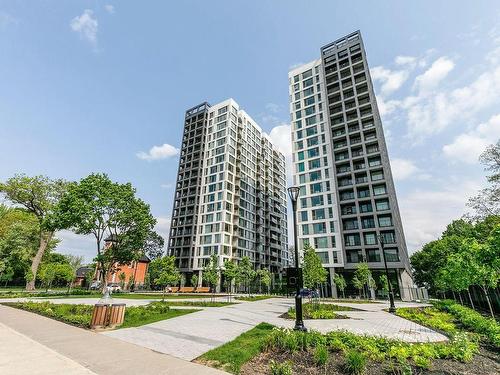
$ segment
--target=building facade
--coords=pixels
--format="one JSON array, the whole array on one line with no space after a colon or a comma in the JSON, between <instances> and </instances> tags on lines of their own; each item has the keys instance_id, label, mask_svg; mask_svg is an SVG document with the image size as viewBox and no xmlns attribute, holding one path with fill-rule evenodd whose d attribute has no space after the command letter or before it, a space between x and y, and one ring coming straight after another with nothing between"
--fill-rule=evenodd
<instances>
[{"instance_id":1,"label":"building facade","mask_svg":"<svg viewBox=\"0 0 500 375\"><path fill-rule=\"evenodd\" d=\"M321 55L319 59L291 70L289 74L290 111L292 124L293 170L294 184L301 187L298 205L299 246L302 250L305 244L313 246L330 272L331 294L337 294L333 282L333 274L338 271L349 277L360 262L367 262L374 274L384 269L379 238L383 238L387 263L393 279L397 279L401 298L406 299L412 284L410 265L381 120L369 71L361 34L357 31L321 48Z\"/></svg>"},{"instance_id":2,"label":"building facade","mask_svg":"<svg viewBox=\"0 0 500 375\"><path fill-rule=\"evenodd\" d=\"M179 269L189 279L195 272L202 281L202 269L209 261L211 255L216 253L219 266L223 268L224 261L228 259L237 262L247 255L256 269L265 268L276 273L288 264L285 158L274 146L251 117L231 98L215 105L202 104L186 111L184 129L168 246L168 253L176 257Z\"/></svg>"}]
</instances>

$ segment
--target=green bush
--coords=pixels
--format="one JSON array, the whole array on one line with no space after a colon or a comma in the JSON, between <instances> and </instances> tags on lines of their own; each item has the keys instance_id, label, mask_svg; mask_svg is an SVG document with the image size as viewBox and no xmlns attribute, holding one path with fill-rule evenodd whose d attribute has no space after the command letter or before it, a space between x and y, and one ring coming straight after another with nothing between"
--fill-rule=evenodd
<instances>
[{"instance_id":1,"label":"green bush","mask_svg":"<svg viewBox=\"0 0 500 375\"><path fill-rule=\"evenodd\" d=\"M350 307L345 306L341 306L333 304L317 303L306 303L302 305L303 309L303 319L347 319L348 317L344 315L337 314L338 311L351 311L356 310ZM291 319L295 319L295 308L291 307L287 313L287 317Z\"/></svg>"},{"instance_id":2,"label":"green bush","mask_svg":"<svg viewBox=\"0 0 500 375\"><path fill-rule=\"evenodd\" d=\"M423 308L398 308L396 314L401 317L418 323L425 326L451 334L456 333L457 329L453 322L454 320L453 316L445 312L442 312L435 308L431 307L427 307Z\"/></svg>"},{"instance_id":3,"label":"green bush","mask_svg":"<svg viewBox=\"0 0 500 375\"><path fill-rule=\"evenodd\" d=\"M292 375L292 365L290 361L288 361L281 363L280 363L273 360L270 363L270 371L272 375Z\"/></svg>"},{"instance_id":4,"label":"green bush","mask_svg":"<svg viewBox=\"0 0 500 375\"><path fill-rule=\"evenodd\" d=\"M479 313L471 309L456 303L450 300L446 300L442 301L433 302L434 307L441 311L445 311L451 314L466 328L474 332L482 335L494 346L498 349L500 349L500 325L493 319L484 317Z\"/></svg>"},{"instance_id":5,"label":"green bush","mask_svg":"<svg viewBox=\"0 0 500 375\"><path fill-rule=\"evenodd\" d=\"M34 302L28 301L26 302L20 302L9 304L14 307L40 314L57 320L61 320L69 323L84 327L89 327L92 314L93 307L89 305L77 304L55 304L48 302Z\"/></svg>"},{"instance_id":6,"label":"green bush","mask_svg":"<svg viewBox=\"0 0 500 375\"><path fill-rule=\"evenodd\" d=\"M318 366L325 366L328 360L329 356L328 348L324 345L320 345L315 348L314 354L314 358L315 362Z\"/></svg>"},{"instance_id":7,"label":"green bush","mask_svg":"<svg viewBox=\"0 0 500 375\"><path fill-rule=\"evenodd\" d=\"M359 375L364 373L366 368L367 360L364 354L356 350L348 350L345 356L345 362L344 367L348 374L355 375Z\"/></svg>"}]
</instances>

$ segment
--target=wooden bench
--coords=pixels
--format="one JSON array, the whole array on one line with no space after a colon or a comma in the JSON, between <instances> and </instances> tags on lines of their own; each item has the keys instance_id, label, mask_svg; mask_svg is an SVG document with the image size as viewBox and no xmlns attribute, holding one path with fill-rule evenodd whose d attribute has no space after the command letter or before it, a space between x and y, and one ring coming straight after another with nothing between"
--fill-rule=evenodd
<instances>
[{"instance_id":1,"label":"wooden bench","mask_svg":"<svg viewBox=\"0 0 500 375\"><path fill-rule=\"evenodd\" d=\"M196 288L196 293L206 293L210 292L210 287L200 287Z\"/></svg>"},{"instance_id":2,"label":"wooden bench","mask_svg":"<svg viewBox=\"0 0 500 375\"><path fill-rule=\"evenodd\" d=\"M194 291L194 287L182 287L179 289L179 293L193 293Z\"/></svg>"},{"instance_id":3,"label":"wooden bench","mask_svg":"<svg viewBox=\"0 0 500 375\"><path fill-rule=\"evenodd\" d=\"M172 287L171 286L170 291L168 289L167 287L167 292L172 293L177 293L179 291L179 287Z\"/></svg>"}]
</instances>

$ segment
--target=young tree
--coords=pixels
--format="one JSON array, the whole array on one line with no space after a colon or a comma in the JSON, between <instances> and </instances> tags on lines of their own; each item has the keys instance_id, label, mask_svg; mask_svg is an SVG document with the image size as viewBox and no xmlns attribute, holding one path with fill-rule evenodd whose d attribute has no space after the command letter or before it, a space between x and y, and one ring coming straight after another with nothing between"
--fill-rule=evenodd
<instances>
[{"instance_id":1,"label":"young tree","mask_svg":"<svg viewBox=\"0 0 500 375\"><path fill-rule=\"evenodd\" d=\"M361 299L362 297L362 291L364 287L365 283L361 280L360 280L356 274L355 274L352 279L352 283L355 288L358 289L359 295Z\"/></svg>"},{"instance_id":2,"label":"young tree","mask_svg":"<svg viewBox=\"0 0 500 375\"><path fill-rule=\"evenodd\" d=\"M249 257L245 256L241 259L241 260L238 265L238 273L239 279L243 284L247 293L250 295L250 285L251 281L255 278L256 274L255 269L254 271L253 266L250 261Z\"/></svg>"},{"instance_id":3,"label":"young tree","mask_svg":"<svg viewBox=\"0 0 500 375\"><path fill-rule=\"evenodd\" d=\"M162 299L164 302L165 294L165 290L168 285L172 285L179 282L180 276L179 272L175 265L175 256L164 256L164 257L156 259L158 266L158 274L154 281L155 284L161 286L163 290L163 295Z\"/></svg>"},{"instance_id":4,"label":"young tree","mask_svg":"<svg viewBox=\"0 0 500 375\"><path fill-rule=\"evenodd\" d=\"M37 249L31 261L30 272L27 274L29 279L26 284L26 290L34 290L36 276L43 256L53 239L55 231L59 229L56 218L53 215L56 208L67 187L67 183L62 180L52 180L44 176L29 177L25 175L15 175L4 183L0 183L0 192L4 194L9 201L15 204L23 207L35 216L38 222L39 228Z\"/></svg>"},{"instance_id":5,"label":"young tree","mask_svg":"<svg viewBox=\"0 0 500 375\"><path fill-rule=\"evenodd\" d=\"M388 296L389 290L389 285L388 280L386 275L380 275L379 278L379 283L381 286L381 288L384 293L384 295Z\"/></svg>"},{"instance_id":6,"label":"young tree","mask_svg":"<svg viewBox=\"0 0 500 375\"><path fill-rule=\"evenodd\" d=\"M69 255L65 255L65 257L68 263L72 270L72 280L74 280L76 276L76 273L79 268L83 266L83 256L79 256L70 254ZM72 283L68 283L68 295L70 291Z\"/></svg>"},{"instance_id":7,"label":"young tree","mask_svg":"<svg viewBox=\"0 0 500 375\"><path fill-rule=\"evenodd\" d=\"M133 273L129 278L127 288L128 289L131 291L134 291L135 289L135 276Z\"/></svg>"},{"instance_id":8,"label":"young tree","mask_svg":"<svg viewBox=\"0 0 500 375\"><path fill-rule=\"evenodd\" d=\"M56 277L57 271L57 264L55 263L49 263L41 266L37 276L45 287L47 292L51 286Z\"/></svg>"},{"instance_id":9,"label":"young tree","mask_svg":"<svg viewBox=\"0 0 500 375\"><path fill-rule=\"evenodd\" d=\"M85 284L87 285L87 289L89 289L91 285L95 275L96 265L95 263L91 263L93 264L89 265L90 269L85 274Z\"/></svg>"},{"instance_id":10,"label":"young tree","mask_svg":"<svg viewBox=\"0 0 500 375\"><path fill-rule=\"evenodd\" d=\"M198 284L198 275L194 274L191 278L191 286L195 288L197 288Z\"/></svg>"},{"instance_id":11,"label":"young tree","mask_svg":"<svg viewBox=\"0 0 500 375\"><path fill-rule=\"evenodd\" d=\"M212 254L210 258L209 262L203 269L203 278L207 283L211 289L212 293L212 300L215 293L216 286L219 281L219 273L218 258L216 254Z\"/></svg>"},{"instance_id":12,"label":"young tree","mask_svg":"<svg viewBox=\"0 0 500 375\"><path fill-rule=\"evenodd\" d=\"M231 299L233 281L238 278L238 274L239 270L237 264L230 260L226 260L224 263L224 270L223 268L222 273L224 276L225 282L227 287L229 300Z\"/></svg>"},{"instance_id":13,"label":"young tree","mask_svg":"<svg viewBox=\"0 0 500 375\"><path fill-rule=\"evenodd\" d=\"M272 276L271 272L268 269L264 268L257 271L257 276L259 280L259 284L265 286L267 292L269 295L271 282L272 280Z\"/></svg>"},{"instance_id":14,"label":"young tree","mask_svg":"<svg viewBox=\"0 0 500 375\"><path fill-rule=\"evenodd\" d=\"M368 288L373 285L370 285L370 281L372 278L371 272L366 262L361 262L363 263L359 263L355 272L355 276L360 283L361 283L362 287L357 289L364 289L366 285Z\"/></svg>"},{"instance_id":15,"label":"young tree","mask_svg":"<svg viewBox=\"0 0 500 375\"><path fill-rule=\"evenodd\" d=\"M97 254L96 260L99 266L104 291L109 275L117 271L117 267L121 264L128 264L142 256L143 250L156 222L150 212L149 206L140 199L135 196L135 190L130 183L124 184L113 183L106 174L92 174L78 182L69 186L68 191L58 205L58 218L61 226L72 228L77 234L92 234L96 238ZM106 234L113 244L104 249L100 246Z\"/></svg>"},{"instance_id":16,"label":"young tree","mask_svg":"<svg viewBox=\"0 0 500 375\"><path fill-rule=\"evenodd\" d=\"M347 286L347 284L345 279L341 274L337 274L337 272L334 276L334 282L336 286L342 293L343 298L345 299L345 290Z\"/></svg>"},{"instance_id":17,"label":"young tree","mask_svg":"<svg viewBox=\"0 0 500 375\"><path fill-rule=\"evenodd\" d=\"M311 289L317 289L322 283L326 282L328 272L323 268L321 260L312 246L307 245L304 247L303 272L303 278L304 286Z\"/></svg>"}]
</instances>

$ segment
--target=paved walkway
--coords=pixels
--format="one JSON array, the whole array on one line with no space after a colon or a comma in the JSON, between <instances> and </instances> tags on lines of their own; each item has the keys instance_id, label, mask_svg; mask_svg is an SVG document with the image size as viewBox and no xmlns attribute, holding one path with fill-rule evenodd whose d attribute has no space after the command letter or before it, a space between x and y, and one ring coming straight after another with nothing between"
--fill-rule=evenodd
<instances>
[{"instance_id":1,"label":"paved walkway","mask_svg":"<svg viewBox=\"0 0 500 375\"><path fill-rule=\"evenodd\" d=\"M225 374L224 372L189 362L120 340L111 337L75 327L32 313L0 305L0 375L51 374L96 374L111 375L138 374L142 375L153 374L184 375L190 374L210 375Z\"/></svg>"},{"instance_id":2,"label":"paved walkway","mask_svg":"<svg viewBox=\"0 0 500 375\"><path fill-rule=\"evenodd\" d=\"M245 302L235 305L218 308L206 308L199 312L134 328L121 329L104 333L103 334L184 359L191 360L211 349L230 341L242 333L262 322L267 322L277 326L292 328L295 322L278 317L289 309L294 303L293 299L277 298L267 300L252 302ZM389 307L384 303L354 304L344 304L364 311L341 312L352 319L322 320L306 320L305 325L311 329L315 329L324 333L336 330L345 330L361 334L376 335L400 339L410 342L447 341L446 337L427 328L383 311ZM423 306L422 304L398 303L397 307Z\"/></svg>"}]
</instances>

